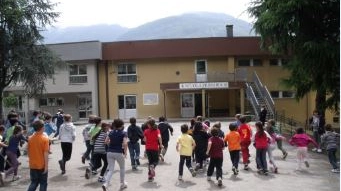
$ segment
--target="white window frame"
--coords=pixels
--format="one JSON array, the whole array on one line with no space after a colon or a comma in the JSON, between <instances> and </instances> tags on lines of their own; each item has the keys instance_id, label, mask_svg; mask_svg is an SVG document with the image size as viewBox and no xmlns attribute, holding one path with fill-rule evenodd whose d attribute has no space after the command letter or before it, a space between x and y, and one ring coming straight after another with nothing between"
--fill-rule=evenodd
<instances>
[{"instance_id":1,"label":"white window frame","mask_svg":"<svg viewBox=\"0 0 341 191\"><path fill-rule=\"evenodd\" d=\"M135 63L119 63L117 66L117 82L120 83L136 83L137 81L137 67ZM128 68L129 65L131 65L135 67L135 73L131 73L131 74L129 73ZM121 66L125 66L125 73L121 74L119 74L119 67ZM128 79L129 80L124 80L124 79Z\"/></svg>"},{"instance_id":2,"label":"white window frame","mask_svg":"<svg viewBox=\"0 0 341 191\"><path fill-rule=\"evenodd\" d=\"M86 65L74 64L70 64L69 67L69 83L72 84L82 84L87 83L87 67ZM71 67L77 67L76 72L78 74L71 74ZM83 67L85 67L85 74L80 74L80 66Z\"/></svg>"},{"instance_id":3,"label":"white window frame","mask_svg":"<svg viewBox=\"0 0 341 191\"><path fill-rule=\"evenodd\" d=\"M195 60L195 73L198 74L207 74L207 69L208 71L207 66L207 60L203 59L199 59L201 60ZM198 66L199 62L204 62L205 66L205 72L202 72L198 73Z\"/></svg>"}]
</instances>

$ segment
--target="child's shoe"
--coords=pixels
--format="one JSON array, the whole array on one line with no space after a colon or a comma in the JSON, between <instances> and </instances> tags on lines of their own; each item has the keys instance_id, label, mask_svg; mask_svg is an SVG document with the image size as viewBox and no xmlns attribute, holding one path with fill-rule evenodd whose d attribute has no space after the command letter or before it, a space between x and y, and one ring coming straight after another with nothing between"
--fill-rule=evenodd
<instances>
[{"instance_id":1,"label":"child's shoe","mask_svg":"<svg viewBox=\"0 0 341 191\"><path fill-rule=\"evenodd\" d=\"M179 175L178 178L179 181L182 181L183 180L181 175Z\"/></svg>"},{"instance_id":2,"label":"child's shoe","mask_svg":"<svg viewBox=\"0 0 341 191\"><path fill-rule=\"evenodd\" d=\"M332 169L331 172L335 173L339 173L341 171L338 169Z\"/></svg>"},{"instance_id":3,"label":"child's shoe","mask_svg":"<svg viewBox=\"0 0 341 191\"><path fill-rule=\"evenodd\" d=\"M207 181L211 181L211 176L207 176Z\"/></svg>"},{"instance_id":4,"label":"child's shoe","mask_svg":"<svg viewBox=\"0 0 341 191\"><path fill-rule=\"evenodd\" d=\"M124 182L122 184L121 182L120 189L121 190L127 188L127 184L128 183Z\"/></svg>"},{"instance_id":5,"label":"child's shoe","mask_svg":"<svg viewBox=\"0 0 341 191\"><path fill-rule=\"evenodd\" d=\"M104 183L102 186L102 190L105 191L107 191L107 183Z\"/></svg>"},{"instance_id":6,"label":"child's shoe","mask_svg":"<svg viewBox=\"0 0 341 191\"><path fill-rule=\"evenodd\" d=\"M234 175L238 175L237 169L236 169L233 165L232 170L234 174Z\"/></svg>"},{"instance_id":7,"label":"child's shoe","mask_svg":"<svg viewBox=\"0 0 341 191\"><path fill-rule=\"evenodd\" d=\"M193 168L191 168L189 169L192 175L192 177L195 177L196 175L196 170L195 172Z\"/></svg>"},{"instance_id":8,"label":"child's shoe","mask_svg":"<svg viewBox=\"0 0 341 191\"><path fill-rule=\"evenodd\" d=\"M248 164L245 164L244 166L244 170L249 170Z\"/></svg>"},{"instance_id":9,"label":"child's shoe","mask_svg":"<svg viewBox=\"0 0 341 191\"><path fill-rule=\"evenodd\" d=\"M276 166L274 169L274 173L278 174L276 173L278 173L278 168Z\"/></svg>"},{"instance_id":10,"label":"child's shoe","mask_svg":"<svg viewBox=\"0 0 341 191\"><path fill-rule=\"evenodd\" d=\"M221 187L222 185L222 179L220 177L218 180L218 186Z\"/></svg>"},{"instance_id":11,"label":"child's shoe","mask_svg":"<svg viewBox=\"0 0 341 191\"><path fill-rule=\"evenodd\" d=\"M85 178L88 179L89 179L91 175L91 171L90 168L86 168L85 174Z\"/></svg>"},{"instance_id":12,"label":"child's shoe","mask_svg":"<svg viewBox=\"0 0 341 191\"><path fill-rule=\"evenodd\" d=\"M309 165L308 161L304 161L306 167L309 168Z\"/></svg>"},{"instance_id":13,"label":"child's shoe","mask_svg":"<svg viewBox=\"0 0 341 191\"><path fill-rule=\"evenodd\" d=\"M155 172L154 165L151 165L149 168L150 172L150 175L153 179L155 176Z\"/></svg>"},{"instance_id":14,"label":"child's shoe","mask_svg":"<svg viewBox=\"0 0 341 191\"><path fill-rule=\"evenodd\" d=\"M103 183L105 182L105 178L101 176L99 177L98 178L98 182Z\"/></svg>"},{"instance_id":15,"label":"child's shoe","mask_svg":"<svg viewBox=\"0 0 341 191\"><path fill-rule=\"evenodd\" d=\"M268 174L268 170L264 169L263 172L263 174L267 176Z\"/></svg>"},{"instance_id":16,"label":"child's shoe","mask_svg":"<svg viewBox=\"0 0 341 191\"><path fill-rule=\"evenodd\" d=\"M0 183L3 187L4 184L4 181L6 177L5 173L3 172L1 172L0 175Z\"/></svg>"},{"instance_id":17,"label":"child's shoe","mask_svg":"<svg viewBox=\"0 0 341 191\"><path fill-rule=\"evenodd\" d=\"M19 175L14 175L12 181L16 181L20 179L22 177Z\"/></svg>"}]
</instances>

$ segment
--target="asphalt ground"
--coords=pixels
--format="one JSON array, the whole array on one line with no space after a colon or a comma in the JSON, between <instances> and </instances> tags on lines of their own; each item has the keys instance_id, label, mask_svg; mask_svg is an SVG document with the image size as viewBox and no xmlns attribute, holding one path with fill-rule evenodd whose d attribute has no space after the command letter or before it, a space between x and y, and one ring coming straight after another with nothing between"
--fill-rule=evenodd
<instances>
[{"instance_id":1,"label":"asphalt ground","mask_svg":"<svg viewBox=\"0 0 341 191\"><path fill-rule=\"evenodd\" d=\"M175 147L177 137L181 134L180 127L184 122L170 122L174 129L174 134L170 137L169 147L165 157L165 162L161 162L156 168L156 176L154 182L148 182L147 177L147 160L142 158L140 167L138 171L132 171L128 154L125 162L126 174L126 180L128 187L124 190L158 190L162 191L179 190L193 190L197 191L206 190L262 190L291 191L340 191L340 173L331 173L331 168L326 155L318 153L309 152L309 159L310 167L306 168L302 171L296 171L297 164L296 159L296 148L284 142L284 147L290 155L283 161L281 152L277 149L274 152L275 159L278 167L279 174L271 173L267 176L261 175L257 173L255 158L255 150L253 146L250 146L251 159L250 170L246 171L242 169L243 165L240 163L239 169L240 171L237 176L233 175L228 149L224 149L223 177L223 187L218 187L214 175L211 182L206 181L206 171L202 173L198 173L196 177L192 177L189 171L184 167L183 181L178 180L178 171L179 155L176 151ZM61 152L60 143L51 144L51 149L52 153L49 157L48 191L75 191L102 190L101 185L97 180L97 176L94 176L89 179L85 179L85 170L89 165L81 163L81 155L86 150L81 133L85 125L77 125L77 136L73 146L73 151L71 159L66 165L66 173L62 176L58 162L61 158ZM21 163L18 174L22 176L20 180L12 181L10 175L5 181L5 185L0 187L0 191L4 191L27 190L30 181L29 176L28 159L25 155L18 158ZM111 181L112 185L108 187L108 190L119 191L119 168L117 164ZM227 132L229 122L222 122L222 131ZM145 147L141 145L141 151L142 155ZM130 124L126 123L125 128Z\"/></svg>"}]
</instances>

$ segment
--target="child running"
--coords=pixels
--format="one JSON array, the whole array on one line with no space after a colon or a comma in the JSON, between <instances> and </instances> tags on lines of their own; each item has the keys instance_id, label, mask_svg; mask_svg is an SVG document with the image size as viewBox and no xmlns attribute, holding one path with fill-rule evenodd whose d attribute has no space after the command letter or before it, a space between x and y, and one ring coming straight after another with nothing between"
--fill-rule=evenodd
<instances>
[{"instance_id":1,"label":"child running","mask_svg":"<svg viewBox=\"0 0 341 191\"><path fill-rule=\"evenodd\" d=\"M230 132L225 136L224 141L225 142L228 144L229 154L230 152L230 157L232 164L232 170L234 174L234 175L238 175L239 170L238 169L238 165L240 158L240 148L241 150L240 141L240 136L237 130L238 129L238 125L235 123L231 123L229 126L229 128Z\"/></svg>"},{"instance_id":2,"label":"child running","mask_svg":"<svg viewBox=\"0 0 341 191\"><path fill-rule=\"evenodd\" d=\"M309 168L308 155L308 146L311 142L314 146L318 147L318 144L310 137L306 134L305 135L304 131L302 127L300 127L296 129L296 133L289 141L290 144L292 145L296 145L297 147L297 157L298 165L296 169L296 170L300 171L302 170L301 165L303 161L308 169Z\"/></svg>"},{"instance_id":3,"label":"child running","mask_svg":"<svg viewBox=\"0 0 341 191\"><path fill-rule=\"evenodd\" d=\"M130 117L130 126L129 126L127 131L128 133L128 138L129 140L128 145L130 156L132 168L132 170L138 170L137 167L138 166L140 165L140 146L139 139L143 139L143 133L141 127L137 126L136 123L136 118L132 117L131 119Z\"/></svg>"},{"instance_id":4,"label":"child running","mask_svg":"<svg viewBox=\"0 0 341 191\"><path fill-rule=\"evenodd\" d=\"M224 143L223 139L222 139L218 137L219 131L218 129L214 128L211 131L212 138L211 136L209 139L206 153L210 158L210 160L209 165L207 171L207 180L210 181L214 171L214 167L216 170L216 178L218 181L218 186L221 187L222 185L222 175L223 155Z\"/></svg>"},{"instance_id":5,"label":"child running","mask_svg":"<svg viewBox=\"0 0 341 191\"><path fill-rule=\"evenodd\" d=\"M331 171L334 173L338 173L340 172L339 168L337 164L337 159L336 154L338 146L339 148L340 142L340 136L338 133L334 132L332 127L330 124L326 124L328 125L325 125L325 134L322 135L321 140L321 145L325 145L328 155L329 161L333 169Z\"/></svg>"},{"instance_id":6,"label":"child running","mask_svg":"<svg viewBox=\"0 0 341 191\"><path fill-rule=\"evenodd\" d=\"M178 180L182 180L183 172L183 168L185 161L187 167L191 173L194 178L196 175L196 173L193 168L191 164L191 157L194 149L196 145L194 139L193 140L192 136L188 135L188 129L189 129L187 124L183 124L182 126L181 124L181 129L182 135L179 136L177 140L176 149L179 152L180 156L179 169L179 173Z\"/></svg>"},{"instance_id":7,"label":"child running","mask_svg":"<svg viewBox=\"0 0 341 191\"><path fill-rule=\"evenodd\" d=\"M108 134L108 132L110 128L110 124L106 123L102 123L101 126L102 129L92 138L94 141L93 159L94 163L92 166L91 164L89 169L87 167L85 175L86 179L89 179L91 175L91 172L96 171L100 168L102 166L102 167L100 174L98 178L98 182L105 182L104 175L107 169L108 164L107 160L106 147L105 141ZM103 166L101 165L103 161Z\"/></svg>"},{"instance_id":8,"label":"child running","mask_svg":"<svg viewBox=\"0 0 341 191\"><path fill-rule=\"evenodd\" d=\"M269 142L272 140L269 134L265 131L264 132L263 123L260 121L259 121L255 123L255 124L257 131L254 137L254 145L256 149L256 161L259 175L260 174L268 175L268 169L267 165L266 154L268 147Z\"/></svg>"},{"instance_id":9,"label":"child running","mask_svg":"<svg viewBox=\"0 0 341 191\"><path fill-rule=\"evenodd\" d=\"M252 134L251 127L247 124L245 116L242 116L238 119L240 120L240 124L238 128L238 131L240 135L241 140L240 144L241 146L241 150L244 167L244 170L248 170L249 168L248 166L250 162L249 157L250 157L249 148L250 143L251 145L251 140Z\"/></svg>"},{"instance_id":10,"label":"child running","mask_svg":"<svg viewBox=\"0 0 341 191\"><path fill-rule=\"evenodd\" d=\"M273 166L272 168L274 173L278 173L278 168L275 162L273 155L273 151L275 150L276 146L276 141L278 145L278 141L282 142L282 140L285 140L285 137L284 137L279 134L277 134L274 126L272 122L268 122L266 127L266 131L270 136L272 138L268 145L267 154L268 152L269 161ZM284 154L283 156L285 156Z\"/></svg>"},{"instance_id":11,"label":"child running","mask_svg":"<svg viewBox=\"0 0 341 191\"><path fill-rule=\"evenodd\" d=\"M163 148L161 135L160 131L155 123L155 119L149 119L147 123L148 129L145 130L144 133L145 148L148 159L148 181L151 182L154 180L155 174L155 168L158 164L159 160L159 152L160 148Z\"/></svg>"},{"instance_id":12,"label":"child running","mask_svg":"<svg viewBox=\"0 0 341 191\"><path fill-rule=\"evenodd\" d=\"M11 167L7 170L4 172L0 173L0 182L3 186L3 183L6 177L11 174L13 173L13 177L12 180L15 181L21 178L22 177L17 174L18 172L18 168L19 164L18 159L18 154L17 156L19 144L22 140L28 141L27 140L23 135L22 132L22 127L18 125L15 125L13 132L13 134L9 139L8 146L6 149L6 154L9 160L10 162L11 160Z\"/></svg>"}]
</instances>

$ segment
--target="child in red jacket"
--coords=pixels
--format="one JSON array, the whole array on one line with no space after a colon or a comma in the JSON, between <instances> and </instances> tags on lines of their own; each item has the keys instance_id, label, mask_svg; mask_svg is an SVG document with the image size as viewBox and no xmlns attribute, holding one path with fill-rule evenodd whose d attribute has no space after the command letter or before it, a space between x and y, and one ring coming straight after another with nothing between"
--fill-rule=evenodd
<instances>
[{"instance_id":1,"label":"child in red jacket","mask_svg":"<svg viewBox=\"0 0 341 191\"><path fill-rule=\"evenodd\" d=\"M268 146L272 139L270 136L264 129L262 122L259 121L255 124L257 131L254 137L254 145L256 149L256 161L259 175L260 174L268 175L268 170L266 156Z\"/></svg>"}]
</instances>

